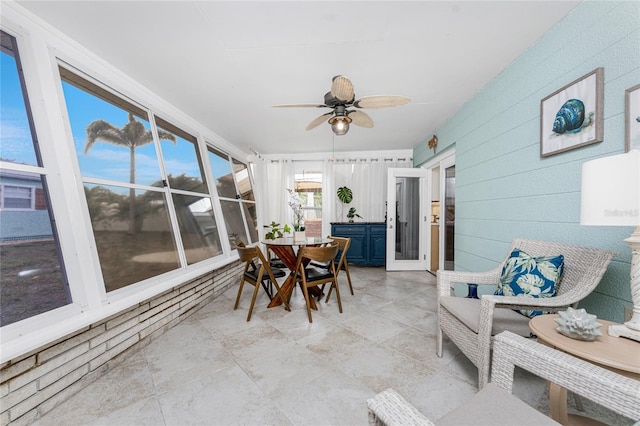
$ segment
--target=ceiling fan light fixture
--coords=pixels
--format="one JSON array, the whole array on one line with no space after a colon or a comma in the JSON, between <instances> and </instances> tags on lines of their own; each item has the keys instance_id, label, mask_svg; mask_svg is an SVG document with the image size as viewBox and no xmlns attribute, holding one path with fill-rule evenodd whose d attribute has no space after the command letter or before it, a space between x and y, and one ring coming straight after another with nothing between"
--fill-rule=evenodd
<instances>
[{"instance_id":1,"label":"ceiling fan light fixture","mask_svg":"<svg viewBox=\"0 0 640 426\"><path fill-rule=\"evenodd\" d=\"M349 123L353 120L347 116L335 116L328 120L328 121L331 126L331 128L335 135L339 136L344 135L348 132L350 126Z\"/></svg>"},{"instance_id":2,"label":"ceiling fan light fixture","mask_svg":"<svg viewBox=\"0 0 640 426\"><path fill-rule=\"evenodd\" d=\"M332 116L328 121L334 134L339 136L344 135L348 132L351 123L357 126L367 128L373 128L374 124L372 118L360 109L375 109L391 107L403 105L411 101L408 97L396 95L375 95L363 97L356 100L354 92L353 83L346 77L342 75L337 75L332 80L331 90L324 95L324 104L295 104L275 105L275 107L302 107L331 108L332 111L321 115L317 117L307 125L306 130L314 129L324 122L328 117ZM357 108L349 110L350 107Z\"/></svg>"}]
</instances>

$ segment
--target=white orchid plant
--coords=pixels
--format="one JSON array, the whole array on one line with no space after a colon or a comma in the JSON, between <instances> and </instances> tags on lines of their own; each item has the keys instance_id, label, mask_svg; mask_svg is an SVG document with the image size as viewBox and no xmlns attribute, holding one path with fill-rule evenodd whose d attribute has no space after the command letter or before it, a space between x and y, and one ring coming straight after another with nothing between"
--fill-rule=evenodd
<instances>
[{"instance_id":1,"label":"white orchid plant","mask_svg":"<svg viewBox=\"0 0 640 426\"><path fill-rule=\"evenodd\" d=\"M291 189L287 188L291 198L288 204L292 210L294 215L294 221L293 226L295 231L303 231L306 229L302 224L304 217L304 213L302 207L301 201L297 193Z\"/></svg>"}]
</instances>

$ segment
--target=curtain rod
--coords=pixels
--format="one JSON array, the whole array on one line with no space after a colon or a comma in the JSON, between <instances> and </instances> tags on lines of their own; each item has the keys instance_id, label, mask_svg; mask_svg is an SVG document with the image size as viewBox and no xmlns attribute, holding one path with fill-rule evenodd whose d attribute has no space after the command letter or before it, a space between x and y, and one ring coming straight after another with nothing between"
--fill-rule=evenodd
<instances>
[{"instance_id":1,"label":"curtain rod","mask_svg":"<svg viewBox=\"0 0 640 426\"><path fill-rule=\"evenodd\" d=\"M342 159L333 159L315 160L293 159L274 159L268 160L272 163L289 162L322 162L326 160L331 162L338 163L377 162L390 162L394 161L405 162L409 162L413 160L412 158L360 158L356 159L352 158Z\"/></svg>"}]
</instances>

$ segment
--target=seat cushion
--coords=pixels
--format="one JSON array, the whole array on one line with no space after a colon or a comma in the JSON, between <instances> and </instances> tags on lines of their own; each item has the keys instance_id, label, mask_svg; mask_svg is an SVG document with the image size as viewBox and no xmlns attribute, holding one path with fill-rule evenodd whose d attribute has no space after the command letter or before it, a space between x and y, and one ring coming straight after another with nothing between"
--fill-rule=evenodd
<instances>
[{"instance_id":1,"label":"seat cushion","mask_svg":"<svg viewBox=\"0 0 640 426\"><path fill-rule=\"evenodd\" d=\"M468 298L449 296L440 296L440 303L444 308L457 318L470 329L477 334L479 329L480 305L480 300ZM530 319L508 308L495 308L494 313L492 335L496 335L503 331L508 330L521 336L528 337L532 334L528 324Z\"/></svg>"},{"instance_id":2,"label":"seat cushion","mask_svg":"<svg viewBox=\"0 0 640 426\"><path fill-rule=\"evenodd\" d=\"M250 269L245 272L244 276L254 282L258 280L259 267L255 269ZM279 269L272 268L272 271L275 278L285 277L286 273ZM270 278L266 270L263 274L262 280L269 280Z\"/></svg>"},{"instance_id":3,"label":"seat cushion","mask_svg":"<svg viewBox=\"0 0 640 426\"><path fill-rule=\"evenodd\" d=\"M311 266L324 269L329 269L330 263L330 261L325 262L321 262L311 261L309 264L309 266Z\"/></svg>"},{"instance_id":4,"label":"seat cushion","mask_svg":"<svg viewBox=\"0 0 640 426\"><path fill-rule=\"evenodd\" d=\"M557 292L557 286L561 278L564 266L564 255L540 257L533 257L521 250L515 249L510 255L503 267L499 284L495 294L509 296L524 296L536 298L554 297ZM529 318L545 313L539 310L516 310Z\"/></svg>"},{"instance_id":5,"label":"seat cushion","mask_svg":"<svg viewBox=\"0 0 640 426\"><path fill-rule=\"evenodd\" d=\"M508 392L492 383L488 383L473 397L462 405L435 422L438 425L554 425L559 424Z\"/></svg>"},{"instance_id":6,"label":"seat cushion","mask_svg":"<svg viewBox=\"0 0 640 426\"><path fill-rule=\"evenodd\" d=\"M333 276L329 269L318 268L316 267L310 266L305 269L305 273L307 282L322 280L329 278Z\"/></svg>"},{"instance_id":7,"label":"seat cushion","mask_svg":"<svg viewBox=\"0 0 640 426\"><path fill-rule=\"evenodd\" d=\"M273 258L270 260L270 264L272 268L278 268L282 269L286 268L286 265L278 258Z\"/></svg>"},{"instance_id":8,"label":"seat cushion","mask_svg":"<svg viewBox=\"0 0 640 426\"><path fill-rule=\"evenodd\" d=\"M272 268L272 272L275 278L280 278L285 276L286 275L285 271L282 270L277 268Z\"/></svg>"}]
</instances>

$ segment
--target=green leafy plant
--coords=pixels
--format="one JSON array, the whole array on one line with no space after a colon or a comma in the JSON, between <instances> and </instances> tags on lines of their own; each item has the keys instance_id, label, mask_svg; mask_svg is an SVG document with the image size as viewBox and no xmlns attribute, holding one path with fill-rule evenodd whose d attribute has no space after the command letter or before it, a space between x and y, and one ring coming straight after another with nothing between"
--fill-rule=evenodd
<instances>
[{"instance_id":1,"label":"green leafy plant","mask_svg":"<svg viewBox=\"0 0 640 426\"><path fill-rule=\"evenodd\" d=\"M353 194L351 189L345 186L344 186L337 188L337 196L340 201L344 204L350 204L353 199Z\"/></svg>"},{"instance_id":2,"label":"green leafy plant","mask_svg":"<svg viewBox=\"0 0 640 426\"><path fill-rule=\"evenodd\" d=\"M282 229L280 224L272 221L270 225L264 227L271 228L270 231L265 234L265 238L270 239L282 238L285 232L286 233L291 232L291 228L286 223Z\"/></svg>"},{"instance_id":3,"label":"green leafy plant","mask_svg":"<svg viewBox=\"0 0 640 426\"><path fill-rule=\"evenodd\" d=\"M351 207L348 212L347 214L347 218L351 221L353 221L354 217L362 218L363 217L356 213L356 209L353 207Z\"/></svg>"},{"instance_id":4,"label":"green leafy plant","mask_svg":"<svg viewBox=\"0 0 640 426\"><path fill-rule=\"evenodd\" d=\"M351 189L345 186L343 186L338 188L337 192L337 196L339 200L343 205L344 210L344 206L352 202L353 198L353 194ZM347 214L348 221L352 223L355 217L361 218L363 217L356 213L356 209L353 207L351 207Z\"/></svg>"}]
</instances>

